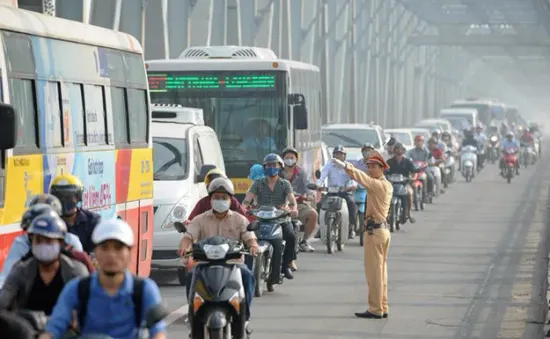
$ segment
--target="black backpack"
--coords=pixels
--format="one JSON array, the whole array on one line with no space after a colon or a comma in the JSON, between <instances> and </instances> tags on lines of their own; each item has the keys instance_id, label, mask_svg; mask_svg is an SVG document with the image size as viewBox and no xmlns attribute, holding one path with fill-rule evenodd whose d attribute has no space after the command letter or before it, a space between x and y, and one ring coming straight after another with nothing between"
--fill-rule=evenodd
<instances>
[{"instance_id":1,"label":"black backpack","mask_svg":"<svg viewBox=\"0 0 550 339\"><path fill-rule=\"evenodd\" d=\"M85 323L87 312L88 301L90 296L90 290L91 276L88 276L81 279L78 283L78 294L79 302L77 308L78 320L80 329L82 329ZM142 304L142 300L144 280L138 277L133 276L133 280L132 301L134 305L134 313L136 328L139 328L141 324L142 312L141 314Z\"/></svg>"}]
</instances>

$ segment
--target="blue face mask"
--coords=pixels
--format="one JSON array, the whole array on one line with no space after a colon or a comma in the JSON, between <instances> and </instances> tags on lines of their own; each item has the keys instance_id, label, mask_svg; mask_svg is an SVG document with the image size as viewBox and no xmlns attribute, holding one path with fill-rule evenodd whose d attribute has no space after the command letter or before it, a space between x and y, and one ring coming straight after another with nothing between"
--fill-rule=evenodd
<instances>
[{"instance_id":1,"label":"blue face mask","mask_svg":"<svg viewBox=\"0 0 550 339\"><path fill-rule=\"evenodd\" d=\"M266 167L265 169L264 167L264 172L265 176L270 176L268 177L276 176L278 175L280 170L279 168L271 167Z\"/></svg>"}]
</instances>

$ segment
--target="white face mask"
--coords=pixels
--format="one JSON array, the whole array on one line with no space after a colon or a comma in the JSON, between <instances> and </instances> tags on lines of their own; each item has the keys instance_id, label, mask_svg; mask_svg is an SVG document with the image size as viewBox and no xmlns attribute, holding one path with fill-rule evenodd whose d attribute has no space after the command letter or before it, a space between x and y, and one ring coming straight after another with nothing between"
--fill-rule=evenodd
<instances>
[{"instance_id":1,"label":"white face mask","mask_svg":"<svg viewBox=\"0 0 550 339\"><path fill-rule=\"evenodd\" d=\"M211 203L213 210L219 213L223 213L229 210L230 205L230 201L224 200L212 200Z\"/></svg>"},{"instance_id":2,"label":"white face mask","mask_svg":"<svg viewBox=\"0 0 550 339\"><path fill-rule=\"evenodd\" d=\"M290 167L296 164L296 160L292 158L285 158L284 161L285 165Z\"/></svg>"},{"instance_id":3,"label":"white face mask","mask_svg":"<svg viewBox=\"0 0 550 339\"><path fill-rule=\"evenodd\" d=\"M59 242L48 244L32 244L32 253L36 259L40 262L46 263L50 263L54 261L59 256L60 252L60 246Z\"/></svg>"}]
</instances>

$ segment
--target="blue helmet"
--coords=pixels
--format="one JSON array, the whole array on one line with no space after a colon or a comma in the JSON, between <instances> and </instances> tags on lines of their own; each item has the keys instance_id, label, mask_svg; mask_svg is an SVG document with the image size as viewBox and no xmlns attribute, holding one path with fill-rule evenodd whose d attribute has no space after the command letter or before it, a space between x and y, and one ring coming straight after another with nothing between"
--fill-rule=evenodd
<instances>
[{"instance_id":1,"label":"blue helmet","mask_svg":"<svg viewBox=\"0 0 550 339\"><path fill-rule=\"evenodd\" d=\"M28 229L35 218L40 215L45 214L49 214L52 216L58 216L57 212L51 205L44 203L38 203L30 206L23 214L21 221L21 227L24 231Z\"/></svg>"},{"instance_id":2,"label":"blue helmet","mask_svg":"<svg viewBox=\"0 0 550 339\"><path fill-rule=\"evenodd\" d=\"M275 163L279 163L282 168L284 165L284 163L282 159L278 154L274 153L269 153L271 154L266 155L263 160L263 165L265 166L266 164Z\"/></svg>"},{"instance_id":3,"label":"blue helmet","mask_svg":"<svg viewBox=\"0 0 550 339\"><path fill-rule=\"evenodd\" d=\"M254 180L259 180L264 178L265 177L264 173L264 169L262 165L258 164L254 164L250 169L250 173L248 177L249 179Z\"/></svg>"},{"instance_id":4,"label":"blue helmet","mask_svg":"<svg viewBox=\"0 0 550 339\"><path fill-rule=\"evenodd\" d=\"M65 235L67 231L67 227L65 223L59 216L49 213L45 213L35 217L30 226L28 230L28 234L39 235L43 236L47 238L56 239L64 239Z\"/></svg>"}]
</instances>

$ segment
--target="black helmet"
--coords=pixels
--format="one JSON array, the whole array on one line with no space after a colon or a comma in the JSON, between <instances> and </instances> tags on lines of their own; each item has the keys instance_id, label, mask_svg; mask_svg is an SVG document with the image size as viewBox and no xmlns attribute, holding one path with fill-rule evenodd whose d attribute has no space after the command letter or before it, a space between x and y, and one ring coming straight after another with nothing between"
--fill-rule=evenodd
<instances>
[{"instance_id":1,"label":"black helmet","mask_svg":"<svg viewBox=\"0 0 550 339\"><path fill-rule=\"evenodd\" d=\"M373 145L370 143L366 143L362 145L361 150L362 151L367 148L370 148L374 150L375 149Z\"/></svg>"},{"instance_id":2,"label":"black helmet","mask_svg":"<svg viewBox=\"0 0 550 339\"><path fill-rule=\"evenodd\" d=\"M388 141L386 145L389 146L394 146L396 144L397 140L393 137L391 137Z\"/></svg>"},{"instance_id":3,"label":"black helmet","mask_svg":"<svg viewBox=\"0 0 550 339\"><path fill-rule=\"evenodd\" d=\"M399 142L397 142L396 144L395 142L394 149L394 150L401 149L404 151L405 151L405 148L403 144Z\"/></svg>"},{"instance_id":4,"label":"black helmet","mask_svg":"<svg viewBox=\"0 0 550 339\"><path fill-rule=\"evenodd\" d=\"M284 165L284 163L282 159L278 154L274 153L269 153L271 154L266 155L263 160L263 165L265 166L266 164L273 163L279 163L282 168Z\"/></svg>"},{"instance_id":5,"label":"black helmet","mask_svg":"<svg viewBox=\"0 0 550 339\"><path fill-rule=\"evenodd\" d=\"M347 154L346 150L345 149L342 145L338 145L336 146L335 146L332 153L333 153L333 154L338 152L342 153Z\"/></svg>"},{"instance_id":6,"label":"black helmet","mask_svg":"<svg viewBox=\"0 0 550 339\"><path fill-rule=\"evenodd\" d=\"M287 148L285 148L281 154L282 158L283 157L288 153L293 153L298 159L299 154L297 150L295 148L289 147Z\"/></svg>"}]
</instances>

